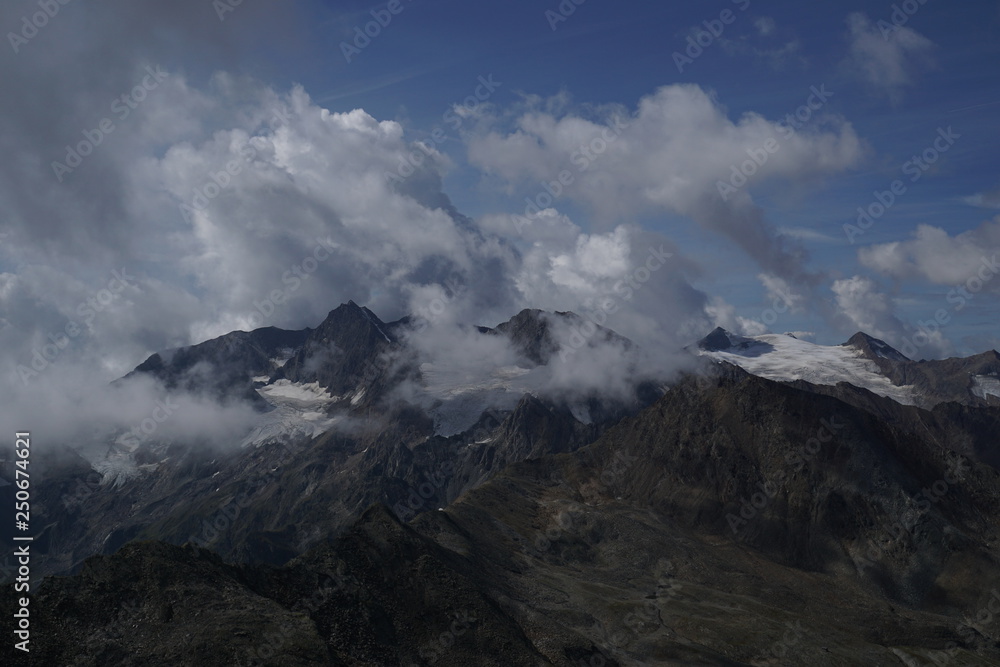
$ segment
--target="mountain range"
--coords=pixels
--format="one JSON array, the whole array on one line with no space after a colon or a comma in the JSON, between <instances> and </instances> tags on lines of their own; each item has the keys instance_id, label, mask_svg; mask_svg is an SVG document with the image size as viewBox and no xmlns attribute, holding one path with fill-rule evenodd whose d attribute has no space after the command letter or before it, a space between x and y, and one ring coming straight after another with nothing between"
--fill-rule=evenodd
<instances>
[{"instance_id":1,"label":"mountain range","mask_svg":"<svg viewBox=\"0 0 1000 667\"><path fill-rule=\"evenodd\" d=\"M425 324L410 318L388 323L351 301L333 310L315 329L238 331L194 346L156 353L112 385L115 392L150 384L167 407L178 394L247 415L224 439L176 438L165 424L151 433L116 426L49 449L36 465L33 575L47 577L32 591L33 620L41 629L29 664L503 665L1000 665L1000 480L1000 356L994 351L963 359L913 360L863 332L839 346L820 346L783 333L746 337L717 329L677 354L684 362L660 369L630 340L573 314L526 310L496 327L468 326L461 335L476 354L427 356L413 334ZM614 360L615 380L587 383L581 369L608 369ZM13 614L15 595L7 586L0 607ZM7 646L9 665L25 659Z\"/></svg>"}]
</instances>

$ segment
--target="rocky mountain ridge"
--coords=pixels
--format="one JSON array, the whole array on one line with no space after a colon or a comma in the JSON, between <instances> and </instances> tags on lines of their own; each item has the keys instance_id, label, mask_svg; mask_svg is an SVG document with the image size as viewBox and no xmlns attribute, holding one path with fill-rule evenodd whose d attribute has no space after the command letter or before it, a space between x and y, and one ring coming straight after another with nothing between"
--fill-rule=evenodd
<instances>
[{"instance_id":1,"label":"rocky mountain ridge","mask_svg":"<svg viewBox=\"0 0 1000 667\"><path fill-rule=\"evenodd\" d=\"M1000 469L982 459L1000 422L997 408L963 406L963 419L896 403L873 394L774 382L725 365L709 376L688 376L648 408L604 431L593 443L571 451L549 452L513 464L438 510L417 515L404 525L387 506L372 506L332 541L319 544L282 566L230 565L193 544L183 548L152 542L127 544L116 555L95 557L74 577L49 579L33 596L40 622L67 628L38 642L39 655L58 664L146 664L168 655L174 664L200 664L206 655L220 664L415 665L674 665L878 665L917 664L990 665L1000 663L1000 629L983 614L1000 582Z\"/></svg>"}]
</instances>

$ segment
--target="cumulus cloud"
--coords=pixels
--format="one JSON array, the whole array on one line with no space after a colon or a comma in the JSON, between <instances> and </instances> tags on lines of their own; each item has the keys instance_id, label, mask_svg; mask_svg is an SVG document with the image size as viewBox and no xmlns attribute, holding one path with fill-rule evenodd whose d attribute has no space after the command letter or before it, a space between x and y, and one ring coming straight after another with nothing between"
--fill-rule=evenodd
<instances>
[{"instance_id":1,"label":"cumulus cloud","mask_svg":"<svg viewBox=\"0 0 1000 667\"><path fill-rule=\"evenodd\" d=\"M856 71L860 78L877 90L884 92L894 101L898 101L904 89L914 84L918 72L934 65L933 54L935 46L933 42L910 28L894 26L883 21L874 24L864 13L851 13L847 20L850 36L849 56L847 66Z\"/></svg>"},{"instance_id":2,"label":"cumulus cloud","mask_svg":"<svg viewBox=\"0 0 1000 667\"><path fill-rule=\"evenodd\" d=\"M808 296L780 277L767 274L760 274L758 278L766 289L768 301L792 312L803 312Z\"/></svg>"},{"instance_id":3,"label":"cumulus cloud","mask_svg":"<svg viewBox=\"0 0 1000 667\"><path fill-rule=\"evenodd\" d=\"M245 76L218 71L199 79L181 65L156 64L171 44L140 39L126 7L95 34L67 41L80 51L65 66L82 80L60 83L34 60L0 68L6 84L29 91L28 71L37 73L41 107L11 106L10 130L3 133L11 177L0 184L0 198L7 213L0 256L0 342L3 346L3 391L20 397L3 406L3 421L42 420L55 409L62 416L51 437L68 437L74 422L89 423L119 403L107 383L129 371L154 351L192 344L234 330L273 325L291 328L314 326L335 306L350 299L366 304L387 321L409 313L432 313L439 328L503 321L525 306L597 312L612 299L616 310L608 325L642 342L670 346L708 325L701 307L706 297L687 282L698 271L668 241L624 224L608 232L587 232L557 211L523 231L471 220L457 211L441 188L448 161L432 147L410 142L399 122L380 120L360 109L331 110L318 105L301 86L282 91ZM82 129L98 127L117 91L129 90L148 73L147 66L164 75L142 100L61 183L49 164L84 139ZM164 17L163 34L174 40L202 40L235 49L213 23L187 32L177 17ZM121 403L120 420L142 421L156 394L143 390L133 409ZM62 28L53 20L50 50L72 25L68 18ZM475 349L476 360L503 363L502 353ZM104 55L102 35L122 49L112 57ZM79 111L68 120L49 113L60 108ZM101 405L68 397L106 397ZM188 15L206 7L182 2ZM109 57L102 81L94 78ZM241 18L262 20L249 10ZM650 264L653 250L663 257Z\"/></svg>"},{"instance_id":4,"label":"cumulus cloud","mask_svg":"<svg viewBox=\"0 0 1000 667\"><path fill-rule=\"evenodd\" d=\"M736 308L721 297L715 296L705 305L705 311L712 323L713 327L721 327L733 333L746 336L755 336L768 333L768 328L763 322L740 316L736 313Z\"/></svg>"},{"instance_id":5,"label":"cumulus cloud","mask_svg":"<svg viewBox=\"0 0 1000 667\"><path fill-rule=\"evenodd\" d=\"M836 281L831 286L841 310L858 329L880 338L889 339L898 331L902 331L902 322L893 315L894 307L888 295L878 292L877 284L869 278L858 276Z\"/></svg>"},{"instance_id":6,"label":"cumulus cloud","mask_svg":"<svg viewBox=\"0 0 1000 667\"><path fill-rule=\"evenodd\" d=\"M465 124L471 161L512 189L528 185L531 196L569 170L574 181L520 227L504 214L473 221L456 210L441 187L450 162L431 146L412 142L400 122L376 118L362 109L322 107L300 86L274 87L225 66L241 61L296 13L243 6L221 23L208 3L185 0L170 5L114 0L92 10L87 30L80 30L72 3L17 57L0 65L3 89L23 91L0 102L7 125L0 141L7 158L0 167L0 200L5 212L0 261L0 326L5 392L22 397L3 406L5 422L58 410L67 425L88 414L105 415L116 399L98 405L66 397L107 396L106 385L158 350L188 345L237 329L314 326L338 303L355 299L388 321L409 313L431 313L435 332L503 321L524 307L576 311L653 349L671 350L704 334L721 310L691 283L701 272L669 239L628 223L632 214L663 211L683 215L732 240L760 264L773 289L796 284L812 290L823 278L807 269L804 249L772 228L751 196L758 188L800 186L849 169L859 161L863 147L850 124L839 118L818 119L809 130L783 135L779 124L750 113L734 121L710 94L695 86L668 86L641 100L635 112L614 106L595 109L592 117L574 112L569 98L527 98L512 113L514 130L501 130L508 117L486 106ZM781 145L738 194L723 201L717 184L775 136ZM587 230L557 209L564 199L587 203L599 222ZM465 358L505 362L504 351L471 347ZM155 392L142 390L127 419L140 421ZM0 8L0 24L18 24L16 9ZM79 163L67 156L83 142L94 144ZM572 384L588 371L575 367L558 376ZM595 360L590 377L598 378L609 366ZM91 139L106 117L115 128Z\"/></svg>"},{"instance_id":7,"label":"cumulus cloud","mask_svg":"<svg viewBox=\"0 0 1000 667\"><path fill-rule=\"evenodd\" d=\"M939 327L932 331L923 331L925 338L920 338L920 346L914 346L913 340L917 329L906 325L896 314L896 306L891 296L879 291L877 283L870 278L859 276L835 281L832 286L839 309L848 326L885 341L909 355L914 355L912 348L919 347L920 357L931 358L945 356L951 351L951 345L945 338Z\"/></svg>"},{"instance_id":8,"label":"cumulus cloud","mask_svg":"<svg viewBox=\"0 0 1000 667\"><path fill-rule=\"evenodd\" d=\"M135 448L183 443L223 449L235 446L257 417L248 404L238 402L222 403L183 391L167 392L159 383L148 377L136 376L120 384L110 385L95 382L88 369L79 363L63 362L57 372L45 373L8 395L0 415L6 424L32 433L41 450L50 451L57 445L70 446L112 479L117 475L135 473L136 462L130 455Z\"/></svg>"},{"instance_id":9,"label":"cumulus cloud","mask_svg":"<svg viewBox=\"0 0 1000 667\"><path fill-rule=\"evenodd\" d=\"M1000 216L982 224L977 228L952 236L940 228L925 224L918 226L911 240L875 245L859 250L859 259L863 265L886 276L898 279L919 278L938 285L962 285L975 277L982 281L984 276L995 275L996 258L1000 251ZM984 289L994 293L1000 293L1000 280L989 279L984 282Z\"/></svg>"},{"instance_id":10,"label":"cumulus cloud","mask_svg":"<svg viewBox=\"0 0 1000 667\"><path fill-rule=\"evenodd\" d=\"M453 289L436 288L411 291L410 312L437 313L432 319L455 324L484 323L497 324L525 306L554 312L570 310L621 333L643 346L661 348L680 347L710 324L703 313L707 296L689 283L702 274L699 266L683 256L671 240L633 225L620 225L606 232L585 232L567 216L548 208L535 216L509 244L496 243L497 260L512 296L507 309L483 310L475 301L478 292L486 287L466 284L460 275L447 282ZM512 231L510 216L488 216L482 220L483 230ZM491 289L505 284L499 280Z\"/></svg>"},{"instance_id":11,"label":"cumulus cloud","mask_svg":"<svg viewBox=\"0 0 1000 667\"><path fill-rule=\"evenodd\" d=\"M771 273L812 285L819 279L804 268L805 251L793 241L776 234L747 191L777 183L802 184L848 169L860 161L864 147L849 123L836 118L810 132L784 133L779 125L751 112L732 122L712 96L693 84L664 87L641 101L634 115L619 109L608 113L601 123L568 112L560 115L528 109L508 133L494 129L468 138L470 161L511 187L520 185L529 193L567 173L574 179L561 196L586 203L600 220L610 221L642 212L663 210L690 217L708 229L728 237ZM757 170L746 187L724 201L718 184L728 182L735 170L770 139L778 140L780 148Z\"/></svg>"}]
</instances>

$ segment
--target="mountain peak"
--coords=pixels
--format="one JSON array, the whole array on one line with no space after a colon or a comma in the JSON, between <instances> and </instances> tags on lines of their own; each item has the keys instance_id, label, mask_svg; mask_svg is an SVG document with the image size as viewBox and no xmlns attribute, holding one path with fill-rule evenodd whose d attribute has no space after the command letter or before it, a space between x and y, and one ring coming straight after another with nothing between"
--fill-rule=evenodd
<instances>
[{"instance_id":1,"label":"mountain peak","mask_svg":"<svg viewBox=\"0 0 1000 667\"><path fill-rule=\"evenodd\" d=\"M711 352L731 350L732 348L745 349L751 346L756 346L761 344L755 339L732 333L721 327L717 327L697 343L698 348L704 351Z\"/></svg>"},{"instance_id":2,"label":"mountain peak","mask_svg":"<svg viewBox=\"0 0 1000 667\"><path fill-rule=\"evenodd\" d=\"M888 344L884 341L873 337L863 332L859 331L848 340L843 346L852 347L860 351L868 358L876 361L879 359L886 359L894 361L910 361L910 359Z\"/></svg>"},{"instance_id":3,"label":"mountain peak","mask_svg":"<svg viewBox=\"0 0 1000 667\"><path fill-rule=\"evenodd\" d=\"M536 309L524 309L509 320L497 326L494 332L507 336L521 353L534 364L541 365L546 364L550 356L558 351L559 345L552 334L548 312Z\"/></svg>"},{"instance_id":4,"label":"mountain peak","mask_svg":"<svg viewBox=\"0 0 1000 667\"><path fill-rule=\"evenodd\" d=\"M349 327L363 331L370 331L374 337L383 339L388 342L394 342L394 337L387 333L391 328L366 307L358 305L354 300L350 300L330 312L325 320L317 329L320 337L331 334L333 330L338 330Z\"/></svg>"},{"instance_id":5,"label":"mountain peak","mask_svg":"<svg viewBox=\"0 0 1000 667\"><path fill-rule=\"evenodd\" d=\"M352 300L349 300L348 302L340 304L340 305L328 313L328 318L337 315L342 315L359 314L365 309Z\"/></svg>"},{"instance_id":6,"label":"mountain peak","mask_svg":"<svg viewBox=\"0 0 1000 667\"><path fill-rule=\"evenodd\" d=\"M722 327L717 327L697 343L699 349L710 351L716 351L728 349L732 346L731 334Z\"/></svg>"}]
</instances>

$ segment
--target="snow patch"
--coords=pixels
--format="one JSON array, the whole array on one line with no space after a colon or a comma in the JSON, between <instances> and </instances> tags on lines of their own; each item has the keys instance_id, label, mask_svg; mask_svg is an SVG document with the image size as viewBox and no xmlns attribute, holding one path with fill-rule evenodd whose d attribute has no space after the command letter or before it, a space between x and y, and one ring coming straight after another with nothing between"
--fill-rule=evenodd
<instances>
[{"instance_id":1,"label":"snow patch","mask_svg":"<svg viewBox=\"0 0 1000 667\"><path fill-rule=\"evenodd\" d=\"M105 459L92 463L92 468L102 476L101 485L119 487L128 481L140 477L140 469L131 455L123 452L113 451Z\"/></svg>"},{"instance_id":2,"label":"snow patch","mask_svg":"<svg viewBox=\"0 0 1000 667\"><path fill-rule=\"evenodd\" d=\"M986 400L990 396L1000 398L1000 380L995 376L972 375L973 385L971 389L972 393L979 398Z\"/></svg>"},{"instance_id":3,"label":"snow patch","mask_svg":"<svg viewBox=\"0 0 1000 667\"><path fill-rule=\"evenodd\" d=\"M540 369L527 369L517 366L505 366L492 369L486 377L480 377L466 369L423 363L420 368L427 392L436 402L428 411L434 420L436 434L447 437L459 434L471 428L485 412L491 409L505 411L514 409L525 393L531 393L532 387L540 384L537 380Z\"/></svg>"},{"instance_id":4,"label":"snow patch","mask_svg":"<svg viewBox=\"0 0 1000 667\"><path fill-rule=\"evenodd\" d=\"M351 405L355 406L362 400L366 393L366 388L362 387L357 390L355 394L350 401Z\"/></svg>"},{"instance_id":5,"label":"snow patch","mask_svg":"<svg viewBox=\"0 0 1000 667\"><path fill-rule=\"evenodd\" d=\"M387 342L391 342L391 340L372 318L366 309L362 308L362 312L366 318L376 329L383 337Z\"/></svg>"},{"instance_id":6,"label":"snow patch","mask_svg":"<svg viewBox=\"0 0 1000 667\"><path fill-rule=\"evenodd\" d=\"M294 383L286 379L281 379L272 384L259 388L258 391L275 409L259 415L256 422L240 443L241 447L257 446L289 437L294 439L313 438L330 429L339 421L339 417L330 417L325 410L336 399L317 383Z\"/></svg>"},{"instance_id":7,"label":"snow patch","mask_svg":"<svg viewBox=\"0 0 1000 667\"><path fill-rule=\"evenodd\" d=\"M918 403L914 386L897 386L880 373L877 366L852 347L819 345L784 335L768 334L749 338L741 337L739 348L715 351L698 351L702 355L739 366L751 374L778 381L790 381L801 380L819 385L834 385L840 382L845 382L906 405L913 405Z\"/></svg>"},{"instance_id":8,"label":"snow patch","mask_svg":"<svg viewBox=\"0 0 1000 667\"><path fill-rule=\"evenodd\" d=\"M321 387L318 382L308 383L294 383L286 379L281 379L270 385L262 387L258 390L268 401L288 402L293 401L315 405L329 404L333 399L325 388Z\"/></svg>"}]
</instances>

